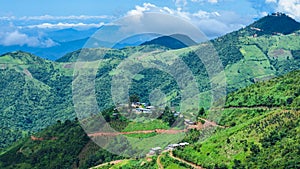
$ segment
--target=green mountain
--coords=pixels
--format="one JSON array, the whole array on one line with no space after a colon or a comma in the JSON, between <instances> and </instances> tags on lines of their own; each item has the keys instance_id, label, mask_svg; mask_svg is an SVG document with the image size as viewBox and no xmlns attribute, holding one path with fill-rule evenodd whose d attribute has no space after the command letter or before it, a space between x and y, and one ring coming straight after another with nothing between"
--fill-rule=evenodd
<instances>
[{"instance_id":1,"label":"green mountain","mask_svg":"<svg viewBox=\"0 0 300 169\"><path fill-rule=\"evenodd\" d=\"M250 25L248 28L249 29L253 31L259 35L263 35L268 34L270 35L275 34L283 34L285 35L293 33L298 30L300 29L300 24L296 21L283 13L273 13L273 14L266 16Z\"/></svg>"},{"instance_id":2,"label":"green mountain","mask_svg":"<svg viewBox=\"0 0 300 169\"><path fill-rule=\"evenodd\" d=\"M72 72L65 68L65 65L54 63L40 58L24 52L15 52L0 56L0 77L1 87L0 96L2 99L0 101L1 122L0 120L1 129L0 150L20 138L28 135L33 132L37 132L45 127L54 123L60 119L68 119L75 116L72 106L72 101L67 96L71 94L70 85L72 81Z\"/></svg>"},{"instance_id":3,"label":"green mountain","mask_svg":"<svg viewBox=\"0 0 300 169\"><path fill-rule=\"evenodd\" d=\"M183 141L191 143L190 145L184 148L176 149L173 153L176 157L205 168L300 168L300 163L299 146L300 138L298 133L300 129L300 115L299 106L300 102L298 93L300 89L298 83L300 80L300 71L294 71L284 76L265 82L258 83L232 93L227 96L226 107L222 112L221 118L219 124L227 128L210 128L198 131L194 130L189 131ZM34 137L24 139L15 144L5 153L0 156L0 168L43 168L45 165L48 168L86 168L114 160L123 159L104 150L92 143L78 124L76 120L72 122L69 120L63 123L59 121L54 125L34 135ZM161 157L155 156L149 159L129 159L118 165L113 168L158 168L157 158L160 158L161 163L164 167L173 166L185 168L190 167L184 162L173 159L166 152ZM283 101L287 98L294 98L289 105L285 101L269 107L269 103L268 97L273 97ZM252 101L261 96L261 101L254 105ZM242 102L243 104L238 107L234 107L237 103ZM239 101L243 97L248 97L247 100ZM214 109L206 114L213 113ZM112 167L112 165L102 166L105 167ZM256 95L248 93L259 93ZM206 136L207 131L211 133Z\"/></svg>"},{"instance_id":4,"label":"green mountain","mask_svg":"<svg viewBox=\"0 0 300 169\"><path fill-rule=\"evenodd\" d=\"M175 151L176 156L206 168L300 168L300 163L299 146L300 138L298 133L300 129L299 92L299 84L298 86L300 71L295 71L285 76L273 79L267 82L262 82L237 91L237 92L227 95L226 108L222 111L222 115L219 124L229 127L221 130L216 130L216 133L207 139L181 150Z\"/></svg>"},{"instance_id":5,"label":"green mountain","mask_svg":"<svg viewBox=\"0 0 300 169\"><path fill-rule=\"evenodd\" d=\"M186 69L180 69L176 59L180 59L187 66L198 85L199 95L193 95L201 100L192 104L209 109L211 98L211 83L215 85L225 82L221 72L214 72L210 80L206 68L215 64L214 62L204 64L198 56L210 58L210 51L215 50L223 65L226 78L226 92L232 92L255 83L279 76L300 68L300 47L299 30L287 35L274 35L266 34L256 37L245 28L216 39L190 47L175 50L157 45L146 45L121 49L83 49L70 53L54 62L43 59L21 51L0 55L0 79L1 85L0 98L5 98L0 100L0 126L1 130L0 145L1 151L12 143L21 138L25 137L61 120L63 121L75 117L72 95L72 81L79 77L73 76L73 71L77 61L85 61L92 62L101 59L95 78L95 93L100 111L108 108L113 105L111 90L111 82L113 77L122 73L116 68L123 63L128 63L130 69L142 70L132 77L132 81L129 91L129 95L135 95L139 97L141 102L150 102L149 97L155 89L163 92L173 108L179 108L182 92L175 79L166 72L151 67L151 65L158 65L169 70L178 75L182 74ZM293 103L295 98L279 100L275 97L271 105L278 105L284 102ZM197 113L188 107L183 113L190 116ZM189 82L186 76L182 76L183 81ZM282 17L274 17L278 22ZM235 106L241 104L237 102Z\"/></svg>"},{"instance_id":6,"label":"green mountain","mask_svg":"<svg viewBox=\"0 0 300 169\"><path fill-rule=\"evenodd\" d=\"M185 35L179 34L175 34L173 35L167 36L163 36L153 39L153 40L142 43L141 45L158 45L166 47L172 49L179 49L184 48L190 46L196 45L197 43L195 42L189 37Z\"/></svg>"}]
</instances>

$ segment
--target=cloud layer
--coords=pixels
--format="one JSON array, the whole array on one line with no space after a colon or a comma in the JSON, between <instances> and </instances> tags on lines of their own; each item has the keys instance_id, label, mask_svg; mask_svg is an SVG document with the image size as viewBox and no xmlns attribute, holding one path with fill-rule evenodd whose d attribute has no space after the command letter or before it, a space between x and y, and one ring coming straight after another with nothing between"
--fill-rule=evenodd
<instances>
[{"instance_id":1,"label":"cloud layer","mask_svg":"<svg viewBox=\"0 0 300 169\"><path fill-rule=\"evenodd\" d=\"M114 17L106 15L93 16L87 15L79 15L61 16L43 15L41 16L25 16L21 17L11 16L2 16L1 15L0 20L17 20L21 21L40 20L44 21L47 20L56 20L54 21L61 20L81 20L104 19L113 19Z\"/></svg>"},{"instance_id":2,"label":"cloud layer","mask_svg":"<svg viewBox=\"0 0 300 169\"><path fill-rule=\"evenodd\" d=\"M103 22L96 24L98 23L90 23L90 24L79 22L81 23L72 23L60 22L58 23L53 24L51 23L43 23L35 25L30 25L26 27L30 28L34 28L47 29L45 28L50 29L57 29L74 28L96 28L100 27L105 24Z\"/></svg>"},{"instance_id":3,"label":"cloud layer","mask_svg":"<svg viewBox=\"0 0 300 169\"><path fill-rule=\"evenodd\" d=\"M190 12L186 11L181 8L173 9L166 7L159 7L153 4L145 3L141 6L137 6L131 11L127 12L127 15L135 16L136 20L130 22L135 23L144 13L151 12L158 12L168 14L179 17L179 18L183 19L199 28L208 38L213 38L238 29L252 22L252 18L243 17L234 12L228 11L220 11L208 12L203 10L199 10L195 12ZM186 2L181 1L174 2L178 5L179 3L184 4ZM173 21L166 20L165 23ZM216 2L218 1L213 1Z\"/></svg>"},{"instance_id":4,"label":"cloud layer","mask_svg":"<svg viewBox=\"0 0 300 169\"><path fill-rule=\"evenodd\" d=\"M16 45L21 46L36 47L44 47L46 48L51 47L57 45L53 40L49 39L42 39L38 37L32 36L28 36L27 34L23 33L21 33L17 30L10 32L4 32L0 33L0 45L7 46L12 46Z\"/></svg>"},{"instance_id":5,"label":"cloud layer","mask_svg":"<svg viewBox=\"0 0 300 169\"><path fill-rule=\"evenodd\" d=\"M132 29L138 30L145 29L145 25L149 27L157 27L163 31L163 27L159 28L159 22L173 24L173 21L167 20L160 18L152 21L148 19L147 23L138 24L146 13L153 12L171 15L182 19L198 28L209 38L214 38L238 29L247 25L254 21L254 18L258 18L267 15L270 11L275 12L277 11L286 13L297 20L300 20L300 0L241 0L239 5L242 9L237 9L237 7L222 7L222 5L231 3L231 0L172 0L173 5L167 6L160 6L150 3L144 3L141 5L136 5L133 9L126 12L120 16L131 16L128 22L132 23ZM116 17L105 15L77 15L61 16L44 15L40 16L26 16L22 17L10 16L0 16L0 45L10 46L11 45L15 45L37 47L48 47L57 45L54 41L46 37L31 34L29 30L45 32L54 29L56 30L69 28L82 29L97 28L107 24L116 19ZM256 12L249 14L245 9L253 10Z\"/></svg>"}]
</instances>

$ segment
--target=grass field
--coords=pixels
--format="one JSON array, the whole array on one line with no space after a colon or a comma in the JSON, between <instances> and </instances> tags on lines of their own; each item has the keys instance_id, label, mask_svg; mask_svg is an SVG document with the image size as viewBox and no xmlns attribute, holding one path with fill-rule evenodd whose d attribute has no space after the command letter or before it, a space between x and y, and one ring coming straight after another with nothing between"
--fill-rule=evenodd
<instances>
[{"instance_id":1,"label":"grass field","mask_svg":"<svg viewBox=\"0 0 300 169\"><path fill-rule=\"evenodd\" d=\"M133 122L129 123L125 129L123 130L124 132L131 131L137 131L148 130L163 129L167 129L170 127L167 124L160 120L154 119L156 120L148 120L144 122Z\"/></svg>"}]
</instances>

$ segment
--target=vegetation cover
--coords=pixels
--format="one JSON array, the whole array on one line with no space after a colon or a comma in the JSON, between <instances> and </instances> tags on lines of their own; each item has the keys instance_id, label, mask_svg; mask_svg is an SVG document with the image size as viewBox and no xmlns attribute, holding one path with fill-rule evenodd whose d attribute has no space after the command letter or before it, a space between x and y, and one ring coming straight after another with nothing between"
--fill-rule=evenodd
<instances>
[{"instance_id":1,"label":"vegetation cover","mask_svg":"<svg viewBox=\"0 0 300 169\"><path fill-rule=\"evenodd\" d=\"M188 66L199 85L200 96L199 107L209 108L210 101L208 95L211 91L210 83L216 84L222 80L221 74L217 74L210 80L205 66L198 56L198 51L204 51L206 44L211 43L214 47L220 58L225 70L228 94L219 124L228 128L222 129L213 129L201 131L191 130L183 140L194 144L185 148L174 151L174 155L192 163L208 168L299 168L299 82L299 71L294 71L300 68L300 45L298 24L285 15L268 16L243 29L195 46L174 50L156 44L120 49L83 49L69 54L54 62L46 60L21 51L9 53L0 56L0 83L1 87L0 98L0 153L0 168L42 168L49 165L50 168L67 168L78 167L87 168L108 161L121 158L111 154L93 144L83 132L78 123L67 120L75 118L74 106L72 102L72 90L73 72L77 60L92 62L101 59L95 78L96 95L98 104L107 121L119 131L128 131L144 129L152 129L154 124L167 129L174 120L166 108L165 115L145 126L135 124L123 118L117 119L113 115L113 111L109 110L113 104L111 97L111 83L112 77L120 72L115 68L126 59L135 58L142 58L146 61L142 64L136 60L131 60L134 68L139 66L144 68L153 63L164 66L178 67L172 59L179 57ZM133 79L128 95L137 95L142 102L149 102L149 96L154 89L160 89L175 108L180 105L181 93L175 79L167 73L159 70L147 68L137 74ZM153 161L148 163L144 160L128 160L125 166L131 167L142 166L146 168L156 167ZM163 160L166 165L175 163L166 155ZM188 112L203 117L210 112L200 113L192 110ZM143 137L138 134L131 137ZM178 74L182 70L175 69ZM263 29L263 32L253 28ZM161 61L156 58L166 58ZM56 162L49 164L49 160ZM283 76L278 78L272 79L277 76ZM66 151L61 148L66 146ZM271 23L272 28L268 27Z\"/></svg>"}]
</instances>

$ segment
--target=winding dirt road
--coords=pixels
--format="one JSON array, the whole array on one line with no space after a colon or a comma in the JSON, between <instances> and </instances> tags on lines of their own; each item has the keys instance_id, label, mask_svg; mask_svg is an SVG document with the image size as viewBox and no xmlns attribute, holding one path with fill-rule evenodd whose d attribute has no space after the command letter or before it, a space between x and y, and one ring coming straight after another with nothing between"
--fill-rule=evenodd
<instances>
[{"instance_id":1,"label":"winding dirt road","mask_svg":"<svg viewBox=\"0 0 300 169\"><path fill-rule=\"evenodd\" d=\"M184 163L192 167L192 168L199 169L205 169L200 166L194 165L196 164L191 163L179 158L174 156L172 151L171 150L169 154L170 156L170 157L176 160Z\"/></svg>"},{"instance_id":2,"label":"winding dirt road","mask_svg":"<svg viewBox=\"0 0 300 169\"><path fill-rule=\"evenodd\" d=\"M157 158L157 162L158 166L159 169L164 169L163 165L161 163L160 159L162 155L161 153Z\"/></svg>"}]
</instances>

